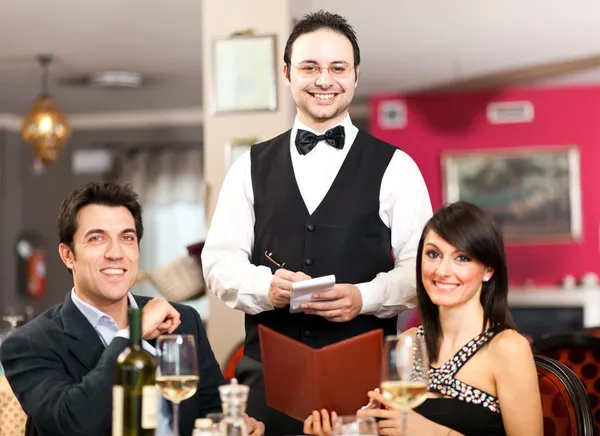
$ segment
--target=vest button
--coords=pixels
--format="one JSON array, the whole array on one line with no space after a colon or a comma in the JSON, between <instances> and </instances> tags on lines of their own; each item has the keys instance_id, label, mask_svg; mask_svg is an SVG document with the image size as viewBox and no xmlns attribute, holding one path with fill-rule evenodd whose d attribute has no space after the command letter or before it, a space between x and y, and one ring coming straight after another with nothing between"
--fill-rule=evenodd
<instances>
[{"instance_id":1,"label":"vest button","mask_svg":"<svg viewBox=\"0 0 600 436\"><path fill-rule=\"evenodd\" d=\"M313 262L313 260L309 258L307 258L306 260L305 258L305 263L307 266L311 266Z\"/></svg>"},{"instance_id":2,"label":"vest button","mask_svg":"<svg viewBox=\"0 0 600 436\"><path fill-rule=\"evenodd\" d=\"M311 335L311 331L309 330L305 330L303 333L305 337L310 337Z\"/></svg>"},{"instance_id":3,"label":"vest button","mask_svg":"<svg viewBox=\"0 0 600 436\"><path fill-rule=\"evenodd\" d=\"M315 226L312 224L308 224L307 226L307 230L311 232L315 230Z\"/></svg>"}]
</instances>

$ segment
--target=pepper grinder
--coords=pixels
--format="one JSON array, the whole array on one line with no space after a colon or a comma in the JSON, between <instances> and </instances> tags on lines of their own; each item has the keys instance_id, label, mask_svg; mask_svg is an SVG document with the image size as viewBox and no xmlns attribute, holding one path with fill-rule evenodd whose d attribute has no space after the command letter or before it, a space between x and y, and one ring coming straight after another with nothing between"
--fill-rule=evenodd
<instances>
[{"instance_id":1,"label":"pepper grinder","mask_svg":"<svg viewBox=\"0 0 600 436\"><path fill-rule=\"evenodd\" d=\"M226 436L248 436L248 431L244 415L248 399L249 387L245 385L239 384L234 377L229 384L220 386L219 387L220 396L223 410L223 418L219 426L221 435Z\"/></svg>"}]
</instances>

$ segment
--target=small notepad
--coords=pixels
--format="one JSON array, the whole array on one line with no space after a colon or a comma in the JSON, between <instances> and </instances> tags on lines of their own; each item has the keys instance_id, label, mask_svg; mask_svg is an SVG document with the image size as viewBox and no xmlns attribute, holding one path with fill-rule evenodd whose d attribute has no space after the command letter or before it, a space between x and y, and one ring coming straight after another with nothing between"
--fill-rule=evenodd
<instances>
[{"instance_id":1,"label":"small notepad","mask_svg":"<svg viewBox=\"0 0 600 436\"><path fill-rule=\"evenodd\" d=\"M294 313L301 312L300 305L307 302L313 301L312 294L317 291L321 291L331 289L335 284L335 275L328 275L293 283L291 288L290 305L290 313Z\"/></svg>"}]
</instances>

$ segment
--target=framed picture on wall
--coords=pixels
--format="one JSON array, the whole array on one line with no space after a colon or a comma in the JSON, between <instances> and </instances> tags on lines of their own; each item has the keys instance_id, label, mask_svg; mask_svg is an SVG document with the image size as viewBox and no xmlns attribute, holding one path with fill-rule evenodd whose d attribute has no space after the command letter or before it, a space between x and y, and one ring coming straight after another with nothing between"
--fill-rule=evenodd
<instances>
[{"instance_id":1,"label":"framed picture on wall","mask_svg":"<svg viewBox=\"0 0 600 436\"><path fill-rule=\"evenodd\" d=\"M557 242L576 241L582 237L582 221L580 175L580 151L574 146L540 147L450 151L442 154L442 178L444 202L468 201L478 205L489 213L502 230L505 241L513 244L539 242Z\"/></svg>"},{"instance_id":2,"label":"framed picture on wall","mask_svg":"<svg viewBox=\"0 0 600 436\"><path fill-rule=\"evenodd\" d=\"M237 112L260 111L275 111L277 107L276 50L276 35L242 35L212 40L212 47L211 110L215 114Z\"/></svg>"},{"instance_id":3,"label":"framed picture on wall","mask_svg":"<svg viewBox=\"0 0 600 436\"><path fill-rule=\"evenodd\" d=\"M233 163L238 159L241 155L250 150L251 145L257 143L257 138L253 137L249 138L243 138L235 139L225 145L225 166L227 172Z\"/></svg>"}]
</instances>

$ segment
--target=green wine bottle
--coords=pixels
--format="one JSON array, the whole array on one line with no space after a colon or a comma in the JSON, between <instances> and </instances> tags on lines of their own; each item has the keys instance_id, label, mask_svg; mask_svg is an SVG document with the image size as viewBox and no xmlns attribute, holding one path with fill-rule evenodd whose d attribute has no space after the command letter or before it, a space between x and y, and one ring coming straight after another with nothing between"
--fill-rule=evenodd
<instances>
[{"instance_id":1,"label":"green wine bottle","mask_svg":"<svg viewBox=\"0 0 600 436\"><path fill-rule=\"evenodd\" d=\"M155 365L153 357L142 348L141 320L142 314L140 309L132 308L128 312L130 331L130 344L118 357L116 367L116 378L113 391L112 436L145 436L154 435L157 423L158 403L158 392L155 385Z\"/></svg>"}]
</instances>

